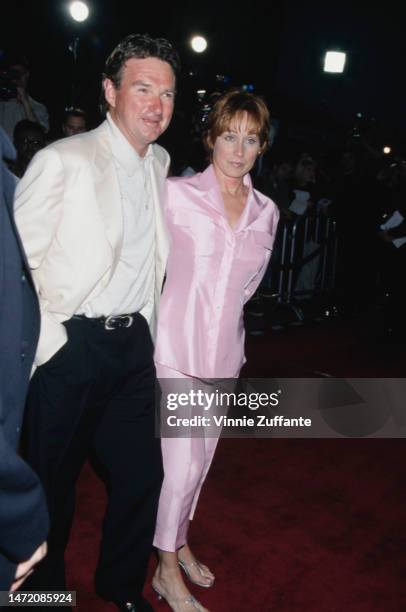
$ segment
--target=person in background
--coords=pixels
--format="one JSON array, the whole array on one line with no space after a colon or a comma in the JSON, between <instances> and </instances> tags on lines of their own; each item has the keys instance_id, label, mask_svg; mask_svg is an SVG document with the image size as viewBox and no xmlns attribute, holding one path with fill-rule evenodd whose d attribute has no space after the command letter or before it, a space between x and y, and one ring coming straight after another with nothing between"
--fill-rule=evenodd
<instances>
[{"instance_id":1,"label":"person in background","mask_svg":"<svg viewBox=\"0 0 406 612\"><path fill-rule=\"evenodd\" d=\"M65 110L62 123L62 132L64 137L67 137L86 132L88 130L87 123L87 117L86 112L79 108L70 108Z\"/></svg>"},{"instance_id":2,"label":"person in background","mask_svg":"<svg viewBox=\"0 0 406 612\"><path fill-rule=\"evenodd\" d=\"M266 147L269 128L269 115L267 107L261 98L245 92L231 91L216 102L209 116L205 142L212 162L205 170L190 177L172 178L167 181L166 215L171 241L166 280L161 301L155 357L158 377L165 389L165 379L182 379L193 385L212 378L237 378L245 360L244 347L243 305L253 295L265 271L271 254L279 216L277 207L270 199L253 189L249 173L257 158ZM175 612L203 611L207 610L189 593L180 572L181 567L191 582L203 587L210 587L214 582L214 574L195 557L188 544L188 529L217 445L218 435L210 432L200 437L162 438L162 445L165 475L161 494L154 543L158 550L159 563L151 585Z\"/></svg>"},{"instance_id":3,"label":"person in background","mask_svg":"<svg viewBox=\"0 0 406 612\"><path fill-rule=\"evenodd\" d=\"M388 167L382 169L378 176L377 186L381 183L381 189L376 189L381 206L385 206L387 214L378 234L382 244L379 256L381 281L386 297L384 307L385 323L385 333L388 339L397 342L406 342L406 291L404 279L404 273L406 265L406 161L400 158L395 158Z\"/></svg>"},{"instance_id":4,"label":"person in background","mask_svg":"<svg viewBox=\"0 0 406 612\"><path fill-rule=\"evenodd\" d=\"M39 313L38 302L30 274L14 223L13 208L13 199L15 180L3 161L3 157L9 159L15 156L12 145L4 131L0 128L0 343L0 578L0 590L17 590L46 553L46 542L49 523L45 497L38 478L30 467L22 460L17 451L19 443L26 394L39 333Z\"/></svg>"},{"instance_id":5,"label":"person in background","mask_svg":"<svg viewBox=\"0 0 406 612\"><path fill-rule=\"evenodd\" d=\"M278 207L281 214L284 214L288 209L291 199L291 188L290 183L293 171L293 166L291 161L287 154L279 153L269 155L267 162L267 166L263 173L262 182L260 189L273 200Z\"/></svg>"},{"instance_id":6,"label":"person in background","mask_svg":"<svg viewBox=\"0 0 406 612\"><path fill-rule=\"evenodd\" d=\"M13 139L14 129L19 122L25 119L38 123L43 127L46 134L49 130L49 119L48 112L45 106L31 97L28 92L28 84L30 73L28 65L23 61L19 61L10 64L8 72L14 91L14 95L9 100L0 100L0 126L2 126L12 140Z\"/></svg>"},{"instance_id":7,"label":"person in background","mask_svg":"<svg viewBox=\"0 0 406 612\"><path fill-rule=\"evenodd\" d=\"M44 130L40 124L27 120L21 120L16 126L14 132L14 143L17 153L16 161L9 167L18 178L22 178L28 166L35 154L46 146L46 142Z\"/></svg>"}]
</instances>

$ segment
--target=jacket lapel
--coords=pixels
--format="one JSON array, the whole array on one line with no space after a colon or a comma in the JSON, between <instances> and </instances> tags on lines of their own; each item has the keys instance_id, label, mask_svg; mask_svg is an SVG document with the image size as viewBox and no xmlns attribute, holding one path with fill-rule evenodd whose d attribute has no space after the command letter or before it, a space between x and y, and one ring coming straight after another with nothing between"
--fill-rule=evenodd
<instances>
[{"instance_id":1,"label":"jacket lapel","mask_svg":"<svg viewBox=\"0 0 406 612\"><path fill-rule=\"evenodd\" d=\"M157 273L162 267L162 280L169 250L169 239L164 218L163 207L162 205L163 199L166 175L166 171L154 154L150 168L151 174L151 190L155 216L156 248L156 259Z\"/></svg>"},{"instance_id":2,"label":"jacket lapel","mask_svg":"<svg viewBox=\"0 0 406 612\"><path fill-rule=\"evenodd\" d=\"M99 133L96 141L94 162L95 168L95 183L96 197L104 224L106 237L112 249L113 260L112 271L114 271L119 259L121 251L123 234L122 221L122 210L121 193L108 135L108 125L106 120L98 129Z\"/></svg>"}]
</instances>

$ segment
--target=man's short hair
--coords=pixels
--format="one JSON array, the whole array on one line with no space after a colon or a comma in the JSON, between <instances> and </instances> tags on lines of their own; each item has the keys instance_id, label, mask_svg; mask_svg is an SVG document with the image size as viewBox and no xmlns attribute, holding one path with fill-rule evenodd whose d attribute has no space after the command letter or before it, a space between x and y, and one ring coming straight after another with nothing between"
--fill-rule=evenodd
<instances>
[{"instance_id":1,"label":"man's short hair","mask_svg":"<svg viewBox=\"0 0 406 612\"><path fill-rule=\"evenodd\" d=\"M87 125L87 116L86 112L82 109L78 108L72 108L74 107L70 108L65 108L63 116L63 124L66 124L69 117L82 117Z\"/></svg>"},{"instance_id":2,"label":"man's short hair","mask_svg":"<svg viewBox=\"0 0 406 612\"><path fill-rule=\"evenodd\" d=\"M117 45L106 60L104 71L102 75L102 79L110 79L116 89L120 89L122 75L124 66L127 61L134 58L137 59L156 58L168 63L177 77L180 71L180 61L178 53L167 39L161 38L153 38L146 34L130 34ZM109 107L102 88L100 99L100 110L102 114L106 113Z\"/></svg>"},{"instance_id":3,"label":"man's short hair","mask_svg":"<svg viewBox=\"0 0 406 612\"><path fill-rule=\"evenodd\" d=\"M123 68L126 62L133 58L139 59L156 58L168 63L173 70L176 77L180 69L180 62L178 54L169 41L163 38L153 38L146 34L130 34L119 43L112 52L106 61L103 78L107 78L112 81L116 89L120 88Z\"/></svg>"}]
</instances>

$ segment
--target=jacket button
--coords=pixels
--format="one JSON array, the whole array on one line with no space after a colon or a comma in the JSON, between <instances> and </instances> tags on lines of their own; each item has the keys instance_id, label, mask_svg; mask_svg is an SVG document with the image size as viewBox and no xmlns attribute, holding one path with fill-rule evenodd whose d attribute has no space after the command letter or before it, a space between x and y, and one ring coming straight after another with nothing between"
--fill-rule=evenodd
<instances>
[{"instance_id":1,"label":"jacket button","mask_svg":"<svg viewBox=\"0 0 406 612\"><path fill-rule=\"evenodd\" d=\"M21 352L21 360L24 360L26 356L25 352Z\"/></svg>"},{"instance_id":2,"label":"jacket button","mask_svg":"<svg viewBox=\"0 0 406 612\"><path fill-rule=\"evenodd\" d=\"M21 277L21 281L24 283L26 281L26 277L24 273L23 273Z\"/></svg>"}]
</instances>

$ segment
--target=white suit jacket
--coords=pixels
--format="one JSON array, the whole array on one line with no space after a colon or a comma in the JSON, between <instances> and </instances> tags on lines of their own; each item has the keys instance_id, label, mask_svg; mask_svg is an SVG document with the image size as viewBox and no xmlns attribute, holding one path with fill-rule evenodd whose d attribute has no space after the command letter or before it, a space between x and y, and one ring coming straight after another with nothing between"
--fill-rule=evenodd
<instances>
[{"instance_id":1,"label":"white suit jacket","mask_svg":"<svg viewBox=\"0 0 406 612\"><path fill-rule=\"evenodd\" d=\"M99 294L108 284L120 257L123 231L120 191L110 144L107 120L95 130L56 142L37 153L28 168L16 191L15 208L16 221L38 292L41 310L41 333L35 362L37 366L49 360L68 339L62 322L72 317L85 302ZM168 241L161 204L161 197L169 164L169 155L161 146L154 144L151 168L151 180L156 232L156 255L154 304L149 322L152 336L155 336L157 312L168 252Z\"/></svg>"}]
</instances>

